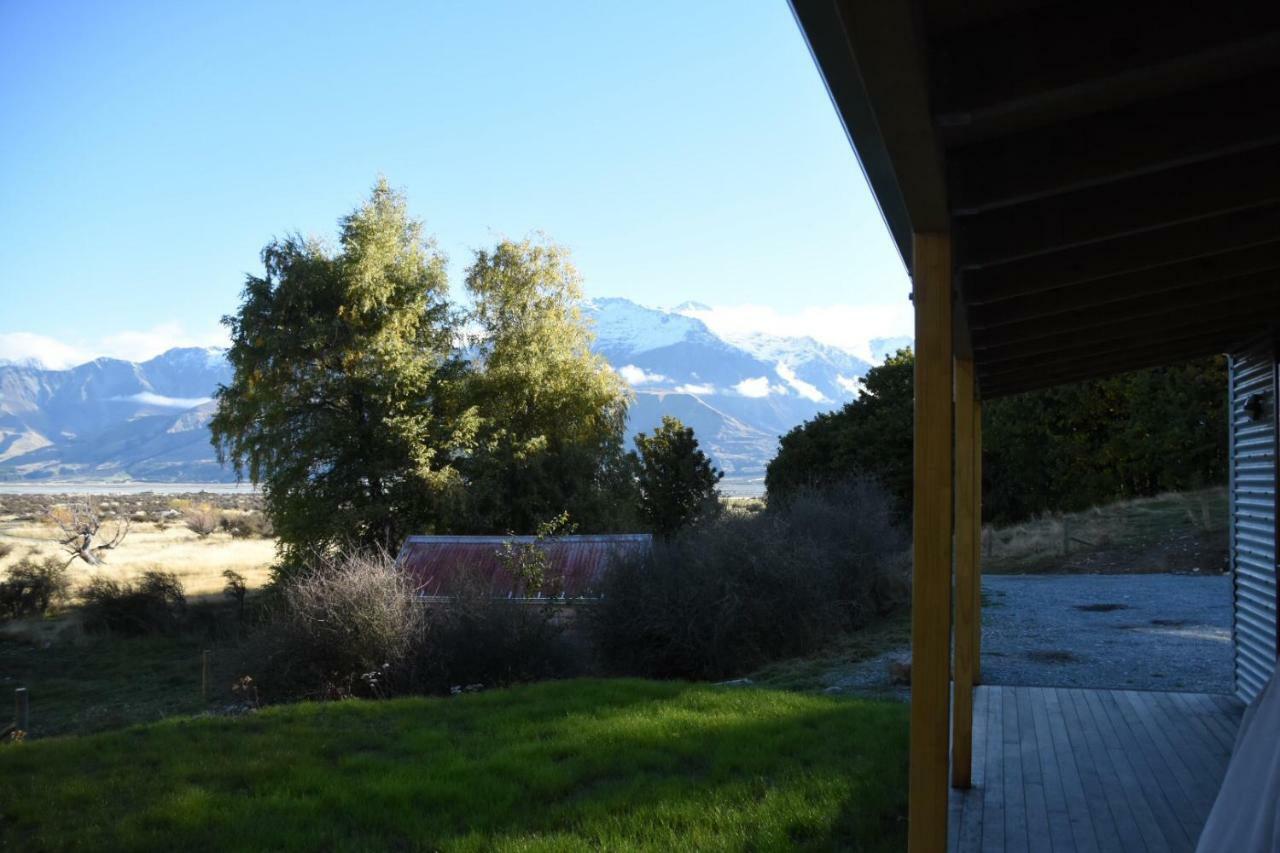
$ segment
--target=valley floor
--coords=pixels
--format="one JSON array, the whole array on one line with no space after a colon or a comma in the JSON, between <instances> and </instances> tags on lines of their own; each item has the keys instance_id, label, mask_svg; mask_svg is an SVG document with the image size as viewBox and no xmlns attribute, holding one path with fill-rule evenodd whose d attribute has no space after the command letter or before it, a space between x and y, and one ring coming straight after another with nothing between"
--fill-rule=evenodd
<instances>
[{"instance_id":1,"label":"valley floor","mask_svg":"<svg viewBox=\"0 0 1280 853\"><path fill-rule=\"evenodd\" d=\"M226 581L222 574L228 568L244 576L251 589L265 584L276 555L275 540L260 538L234 538L222 530L202 538L176 522L162 527L150 522L135 523L120 546L106 555L104 564L96 569L79 560L70 565L73 586L78 589L96 572L123 581L153 568L174 573L182 583L188 597L220 596ZM45 522L0 517L0 551L8 549L8 556L0 556L0 575L9 566L23 558L67 557L55 539L61 531Z\"/></svg>"}]
</instances>

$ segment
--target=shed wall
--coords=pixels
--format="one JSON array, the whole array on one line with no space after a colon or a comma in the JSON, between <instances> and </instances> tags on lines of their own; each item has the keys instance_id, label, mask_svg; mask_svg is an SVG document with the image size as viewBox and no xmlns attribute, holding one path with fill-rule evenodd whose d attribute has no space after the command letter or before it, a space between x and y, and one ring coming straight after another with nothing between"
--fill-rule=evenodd
<instances>
[{"instance_id":1,"label":"shed wall","mask_svg":"<svg viewBox=\"0 0 1280 853\"><path fill-rule=\"evenodd\" d=\"M1270 335L1232 354L1230 366L1231 438L1230 488L1232 512L1230 546L1234 598L1233 619L1234 678L1236 694L1246 702L1258 694L1275 669L1277 653L1277 405L1277 367L1275 341ZM1250 399L1259 394L1261 413L1256 417L1248 411Z\"/></svg>"}]
</instances>

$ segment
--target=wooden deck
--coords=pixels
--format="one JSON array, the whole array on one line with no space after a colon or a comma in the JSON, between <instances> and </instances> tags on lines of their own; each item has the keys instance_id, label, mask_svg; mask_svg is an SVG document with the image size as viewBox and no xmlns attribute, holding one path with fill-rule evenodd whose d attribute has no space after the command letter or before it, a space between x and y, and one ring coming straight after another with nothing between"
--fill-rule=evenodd
<instances>
[{"instance_id":1,"label":"wooden deck","mask_svg":"<svg viewBox=\"0 0 1280 853\"><path fill-rule=\"evenodd\" d=\"M952 790L950 805L950 849L959 853L978 851L1125 851L1193 851L1223 777L1243 708L1234 698L1218 695L1062 688L981 686L975 690L973 787L966 791Z\"/></svg>"}]
</instances>

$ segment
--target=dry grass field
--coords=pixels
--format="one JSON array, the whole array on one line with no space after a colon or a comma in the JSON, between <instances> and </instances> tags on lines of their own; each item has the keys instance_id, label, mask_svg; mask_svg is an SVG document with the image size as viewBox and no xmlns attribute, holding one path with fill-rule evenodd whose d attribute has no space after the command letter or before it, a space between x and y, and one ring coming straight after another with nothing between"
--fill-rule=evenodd
<instances>
[{"instance_id":1,"label":"dry grass field","mask_svg":"<svg viewBox=\"0 0 1280 853\"><path fill-rule=\"evenodd\" d=\"M104 565L94 568L77 559L70 567L75 586L83 585L94 571L122 580L134 577L147 570L158 569L174 573L181 581L189 598L221 594L225 582L222 571L232 569L245 577L250 588L260 587L267 581L269 568L275 557L275 540L259 538L234 538L227 532L219 531L203 538L187 529L179 521L162 525L151 521L135 522L119 547L107 553ZM9 565L29 556L38 559L65 554L56 540L60 531L54 524L36 519L0 515L0 553L10 546L8 555L0 559L0 575Z\"/></svg>"}]
</instances>

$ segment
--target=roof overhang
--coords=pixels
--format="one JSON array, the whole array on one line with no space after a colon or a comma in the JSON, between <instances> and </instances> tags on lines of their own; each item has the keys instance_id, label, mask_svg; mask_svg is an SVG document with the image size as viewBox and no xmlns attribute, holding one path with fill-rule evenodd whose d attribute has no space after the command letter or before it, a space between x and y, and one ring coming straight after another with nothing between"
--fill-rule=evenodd
<instances>
[{"instance_id":1,"label":"roof overhang","mask_svg":"<svg viewBox=\"0 0 1280 853\"><path fill-rule=\"evenodd\" d=\"M1222 352L1280 323L1280 5L1253 3L1212 7L1022 0L791 0L797 18L893 237L909 270L913 232L950 233L953 242L957 355L973 358L982 395L988 398Z\"/></svg>"}]
</instances>

